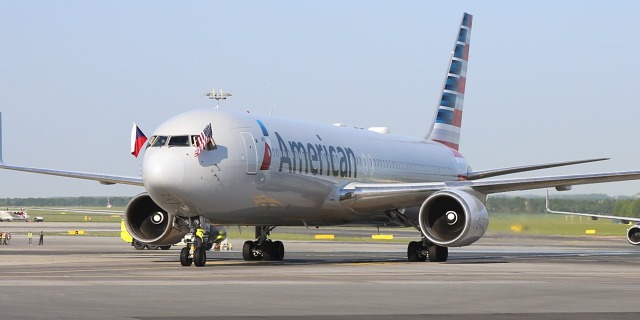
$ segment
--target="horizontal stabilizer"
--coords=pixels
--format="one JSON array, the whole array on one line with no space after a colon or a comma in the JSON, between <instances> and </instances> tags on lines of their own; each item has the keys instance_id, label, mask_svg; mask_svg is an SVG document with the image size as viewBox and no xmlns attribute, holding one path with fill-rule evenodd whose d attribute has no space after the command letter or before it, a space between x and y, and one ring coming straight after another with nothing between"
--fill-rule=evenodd
<instances>
[{"instance_id":1,"label":"horizontal stabilizer","mask_svg":"<svg viewBox=\"0 0 640 320\"><path fill-rule=\"evenodd\" d=\"M503 175L524 172L549 168L572 165L600 161L609 160L609 158L599 158L595 159L591 159L574 161L561 162L542 164L513 167L505 168L476 171L468 173L467 180L474 180Z\"/></svg>"}]
</instances>

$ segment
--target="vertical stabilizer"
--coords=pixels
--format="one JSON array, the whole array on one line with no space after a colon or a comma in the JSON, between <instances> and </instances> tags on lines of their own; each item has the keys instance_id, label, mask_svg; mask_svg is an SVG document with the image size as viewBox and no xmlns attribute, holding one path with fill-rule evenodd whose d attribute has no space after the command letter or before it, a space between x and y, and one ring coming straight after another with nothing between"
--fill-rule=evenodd
<instances>
[{"instance_id":1,"label":"vertical stabilizer","mask_svg":"<svg viewBox=\"0 0 640 320\"><path fill-rule=\"evenodd\" d=\"M440 102L434 122L430 131L425 138L444 144L457 151L459 147L466 77L466 73L468 61L470 38L473 16L467 13L464 13L452 54L446 79L443 88Z\"/></svg>"}]
</instances>

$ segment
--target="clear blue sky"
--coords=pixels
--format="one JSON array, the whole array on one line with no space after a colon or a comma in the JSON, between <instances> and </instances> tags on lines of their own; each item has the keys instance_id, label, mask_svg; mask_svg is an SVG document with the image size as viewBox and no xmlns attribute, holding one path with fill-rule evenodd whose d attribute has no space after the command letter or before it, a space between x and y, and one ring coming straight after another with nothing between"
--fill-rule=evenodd
<instances>
[{"instance_id":1,"label":"clear blue sky","mask_svg":"<svg viewBox=\"0 0 640 320\"><path fill-rule=\"evenodd\" d=\"M4 1L0 3L0 110L3 116L4 161L11 164L126 175L139 175L141 161L128 154L131 123L135 120L148 136L166 119L183 111L215 105L202 94L214 86L234 94L222 107L276 115L328 123L341 122L360 127L387 126L395 133L423 137L430 122L439 96L455 34L463 12L474 14L461 147L474 169L481 169L598 157L612 157L608 162L528 173L524 176L640 169L638 92L640 87L638 59L639 1L197 1ZM95 182L0 171L0 197L28 197L102 195L134 195L144 189L124 186L102 186ZM640 192L640 181L575 187L574 193L598 192L626 196Z\"/></svg>"}]
</instances>

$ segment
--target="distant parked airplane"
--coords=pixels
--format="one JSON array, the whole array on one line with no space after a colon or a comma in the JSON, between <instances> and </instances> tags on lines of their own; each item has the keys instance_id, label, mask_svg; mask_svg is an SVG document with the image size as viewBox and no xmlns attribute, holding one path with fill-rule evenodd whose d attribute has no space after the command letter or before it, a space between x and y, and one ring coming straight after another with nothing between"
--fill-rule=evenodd
<instances>
[{"instance_id":1,"label":"distant parked airplane","mask_svg":"<svg viewBox=\"0 0 640 320\"><path fill-rule=\"evenodd\" d=\"M569 215L590 217L595 220L600 218L605 219L620 220L623 224L628 224L631 222L636 222L636 224L627 229L627 239L630 244L635 245L640 245L640 218L618 216L612 215L583 213L573 212L558 211L550 209L550 202L549 193L547 190L546 201L546 211L550 213L557 214Z\"/></svg>"},{"instance_id":2,"label":"distant parked airplane","mask_svg":"<svg viewBox=\"0 0 640 320\"><path fill-rule=\"evenodd\" d=\"M29 217L28 213L23 210L8 210L4 211L0 211L0 222L9 222L17 220L22 221L28 221Z\"/></svg>"}]
</instances>

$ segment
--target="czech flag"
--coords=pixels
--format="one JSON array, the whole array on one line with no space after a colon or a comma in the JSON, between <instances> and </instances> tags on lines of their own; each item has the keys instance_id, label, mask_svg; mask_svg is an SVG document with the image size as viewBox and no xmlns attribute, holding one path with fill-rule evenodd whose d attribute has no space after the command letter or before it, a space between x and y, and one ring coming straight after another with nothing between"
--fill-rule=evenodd
<instances>
[{"instance_id":1,"label":"czech flag","mask_svg":"<svg viewBox=\"0 0 640 320\"><path fill-rule=\"evenodd\" d=\"M147 138L134 122L133 125L131 135L131 154L135 156L137 158L139 153L142 149L144 145L147 140Z\"/></svg>"}]
</instances>

